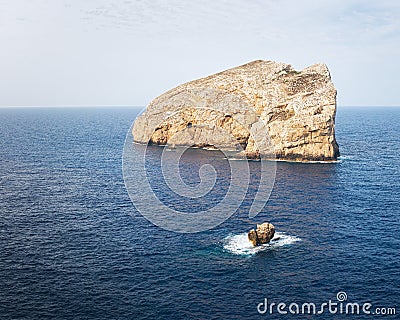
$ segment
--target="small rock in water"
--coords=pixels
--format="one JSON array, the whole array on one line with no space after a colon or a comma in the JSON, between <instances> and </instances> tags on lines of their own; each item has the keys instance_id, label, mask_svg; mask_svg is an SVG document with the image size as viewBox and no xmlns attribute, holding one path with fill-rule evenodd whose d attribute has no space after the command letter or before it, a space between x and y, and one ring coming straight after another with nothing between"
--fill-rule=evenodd
<instances>
[{"instance_id":1,"label":"small rock in water","mask_svg":"<svg viewBox=\"0 0 400 320\"><path fill-rule=\"evenodd\" d=\"M251 243L255 246L269 243L274 236L275 232L275 227L270 223L267 222L262 224L257 224L257 226L256 230L253 229L248 232L248 238Z\"/></svg>"}]
</instances>

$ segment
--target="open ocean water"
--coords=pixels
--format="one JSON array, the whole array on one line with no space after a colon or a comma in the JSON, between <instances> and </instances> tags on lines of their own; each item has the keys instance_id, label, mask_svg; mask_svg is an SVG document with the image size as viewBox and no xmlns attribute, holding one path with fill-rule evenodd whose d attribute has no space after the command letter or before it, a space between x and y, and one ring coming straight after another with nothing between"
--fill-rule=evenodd
<instances>
[{"instance_id":1,"label":"open ocean water","mask_svg":"<svg viewBox=\"0 0 400 320\"><path fill-rule=\"evenodd\" d=\"M352 108L338 107L335 132L342 156L337 164L277 162L276 182L269 201L261 213L253 220L247 217L255 187L251 185L248 195L239 209L233 216L214 229L194 234L180 234L166 231L150 223L136 211L125 188L122 172L122 153L126 136L139 109L123 108L0 108L0 319L283 319L314 318L310 315L301 315L259 314L256 307L267 298L271 302L322 304L331 300L337 302L337 292L347 293L347 302L372 303L372 312L378 307L395 307L398 315L383 318L398 319L400 311L400 108ZM199 177L197 169L207 161L212 162L220 174L216 189L203 199L195 203L176 197L159 182L159 169L156 161L148 163L156 194L172 206L186 212L197 211L214 205L224 195L229 175L224 176L226 162L218 152L199 150L188 150L181 164L187 182L195 184ZM248 247L245 234L256 222L271 221L282 237L276 244L255 250ZM326 311L317 318L373 318L378 316L331 314ZM151 147L149 159L156 159L162 148ZM257 172L257 161L249 164Z\"/></svg>"}]
</instances>

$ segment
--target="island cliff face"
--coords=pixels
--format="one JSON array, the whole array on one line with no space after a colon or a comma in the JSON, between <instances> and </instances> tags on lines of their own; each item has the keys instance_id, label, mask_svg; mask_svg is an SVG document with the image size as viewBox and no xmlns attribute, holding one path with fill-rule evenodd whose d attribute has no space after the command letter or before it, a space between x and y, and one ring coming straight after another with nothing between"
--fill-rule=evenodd
<instances>
[{"instance_id":1,"label":"island cliff face","mask_svg":"<svg viewBox=\"0 0 400 320\"><path fill-rule=\"evenodd\" d=\"M234 143L239 144L247 158L256 158L263 154L261 142L253 137L261 134L268 136L268 142L273 148L274 157L278 159L301 161L323 161L336 160L339 155L339 149L335 138L334 129L336 109L336 90L332 82L328 68L325 64L316 64L299 71L294 70L290 64L258 60L213 75L183 84L155 98L135 121L132 132L136 142L162 145L169 144L203 147L208 146L230 147ZM261 122L264 129L260 130Z\"/></svg>"}]
</instances>

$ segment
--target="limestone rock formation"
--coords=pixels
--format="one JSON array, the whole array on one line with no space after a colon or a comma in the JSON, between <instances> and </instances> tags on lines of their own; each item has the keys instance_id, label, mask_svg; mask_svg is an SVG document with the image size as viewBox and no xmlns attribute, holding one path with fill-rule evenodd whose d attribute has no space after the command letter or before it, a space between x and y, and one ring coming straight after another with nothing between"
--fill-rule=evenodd
<instances>
[{"instance_id":1,"label":"limestone rock formation","mask_svg":"<svg viewBox=\"0 0 400 320\"><path fill-rule=\"evenodd\" d=\"M136 142L162 145L169 144L202 147L232 148L243 152L248 158L256 158L263 154L279 159L300 161L319 160L335 160L339 155L339 149L335 139L334 129L336 108L336 90L331 80L330 74L325 64L316 64L299 71L294 70L290 64L258 60L210 76L183 84L155 98L135 121L132 132Z\"/></svg>"},{"instance_id":2,"label":"limestone rock formation","mask_svg":"<svg viewBox=\"0 0 400 320\"><path fill-rule=\"evenodd\" d=\"M273 238L275 234L275 227L270 223L267 222L259 225L257 225L256 230L253 229L248 232L248 238L251 243L255 246L269 243Z\"/></svg>"}]
</instances>

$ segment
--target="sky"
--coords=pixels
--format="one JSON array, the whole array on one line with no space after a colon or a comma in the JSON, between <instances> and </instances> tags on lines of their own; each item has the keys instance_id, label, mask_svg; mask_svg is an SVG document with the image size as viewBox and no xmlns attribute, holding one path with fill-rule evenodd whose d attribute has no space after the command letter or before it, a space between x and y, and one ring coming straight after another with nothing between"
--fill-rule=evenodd
<instances>
[{"instance_id":1,"label":"sky","mask_svg":"<svg viewBox=\"0 0 400 320\"><path fill-rule=\"evenodd\" d=\"M215 0L211 1L153 0L0 0L0 106L145 106L155 97L180 84L258 59L289 63L298 70L318 62L327 63L338 92L338 106L400 106L400 1L318 0Z\"/></svg>"}]
</instances>

